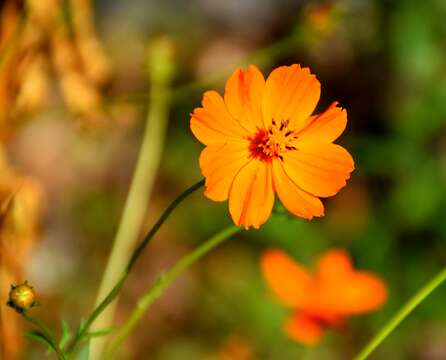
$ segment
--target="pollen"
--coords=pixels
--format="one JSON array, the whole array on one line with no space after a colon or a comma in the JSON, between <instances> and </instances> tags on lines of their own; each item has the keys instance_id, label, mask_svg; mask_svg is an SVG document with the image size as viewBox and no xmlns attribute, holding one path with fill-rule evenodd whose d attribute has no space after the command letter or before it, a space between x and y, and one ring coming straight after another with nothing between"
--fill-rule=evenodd
<instances>
[{"instance_id":1,"label":"pollen","mask_svg":"<svg viewBox=\"0 0 446 360\"><path fill-rule=\"evenodd\" d=\"M298 150L292 144L297 138L296 132L289 128L289 120L283 120L279 123L272 119L272 123L268 130L263 129L259 129L255 136L250 138L250 144L249 149L253 158L256 158L266 162L271 162L275 157L283 161L283 155L285 152Z\"/></svg>"}]
</instances>

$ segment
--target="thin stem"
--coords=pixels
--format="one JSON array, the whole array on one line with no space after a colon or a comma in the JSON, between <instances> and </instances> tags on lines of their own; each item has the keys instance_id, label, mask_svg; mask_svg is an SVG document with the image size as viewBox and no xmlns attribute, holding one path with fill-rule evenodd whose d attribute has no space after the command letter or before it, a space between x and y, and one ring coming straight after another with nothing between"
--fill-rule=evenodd
<instances>
[{"instance_id":1,"label":"thin stem","mask_svg":"<svg viewBox=\"0 0 446 360\"><path fill-rule=\"evenodd\" d=\"M105 359L112 359L119 347L142 318L145 313L155 300L161 296L166 288L181 274L190 266L203 256L213 249L218 245L236 233L242 230L242 228L233 226L229 226L210 238L191 253L187 255L178 262L167 272L164 275L160 276L153 286L140 298L136 306L128 319L123 326L119 329L117 334L112 343L109 350L106 354Z\"/></svg>"},{"instance_id":2,"label":"thin stem","mask_svg":"<svg viewBox=\"0 0 446 360\"><path fill-rule=\"evenodd\" d=\"M83 327L79 331L69 348L69 352L73 352L77 346L84 338L89 328L94 321L101 313L117 296L125 282L137 259L161 226L177 206L186 198L204 185L204 178L186 190L175 199L166 209L137 247L127 265L120 279L107 295L95 309L86 321Z\"/></svg>"},{"instance_id":3,"label":"thin stem","mask_svg":"<svg viewBox=\"0 0 446 360\"><path fill-rule=\"evenodd\" d=\"M21 314L26 320L34 325L38 328L39 328L42 333L50 346L51 346L56 353L59 359L61 360L65 360L66 358L63 352L59 347L54 338L51 332L47 326L41 321L40 320L29 315L25 312Z\"/></svg>"},{"instance_id":4,"label":"thin stem","mask_svg":"<svg viewBox=\"0 0 446 360\"><path fill-rule=\"evenodd\" d=\"M355 360L363 360L367 358L411 312L433 292L437 288L446 280L446 268L444 268L422 288L404 305L400 309L383 327L370 341L354 359Z\"/></svg>"},{"instance_id":5,"label":"thin stem","mask_svg":"<svg viewBox=\"0 0 446 360\"><path fill-rule=\"evenodd\" d=\"M187 197L205 184L205 180L203 179L197 183L192 186L185 191L176 199L171 203L167 209L166 209L152 228L147 234L138 246L134 252L127 266L127 272L130 272L139 256L147 245L150 240L156 233L161 226L175 208L180 203Z\"/></svg>"},{"instance_id":6,"label":"thin stem","mask_svg":"<svg viewBox=\"0 0 446 360\"><path fill-rule=\"evenodd\" d=\"M153 46L148 62L149 68L149 80L152 90L149 97L146 125L138 158L121 219L96 299L96 307L99 304L121 278L123 269L125 269L141 230L146 212L147 202L150 197L162 154L168 121L169 87L172 71L159 71L159 64L153 64L160 61L165 68L170 61L170 44L167 40L159 39ZM113 300L92 325L92 330L102 330L110 327L112 323L118 298L116 293ZM93 339L90 344L90 360L95 360L99 358L108 337L104 337ZM165 46L169 47L166 52Z\"/></svg>"}]
</instances>

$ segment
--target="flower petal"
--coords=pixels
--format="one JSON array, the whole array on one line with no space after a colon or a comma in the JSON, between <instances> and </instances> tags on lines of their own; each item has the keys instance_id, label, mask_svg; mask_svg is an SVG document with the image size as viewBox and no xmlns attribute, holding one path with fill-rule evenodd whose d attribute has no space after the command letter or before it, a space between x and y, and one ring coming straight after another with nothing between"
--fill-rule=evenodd
<instances>
[{"instance_id":1,"label":"flower petal","mask_svg":"<svg viewBox=\"0 0 446 360\"><path fill-rule=\"evenodd\" d=\"M229 198L229 210L233 220L236 225L242 225L247 229L251 226L258 228L267 220L272 210L274 203L274 193L273 189L270 163L260 161L252 159L247 165L243 167L237 175L231 187Z\"/></svg>"},{"instance_id":2,"label":"flower petal","mask_svg":"<svg viewBox=\"0 0 446 360\"><path fill-rule=\"evenodd\" d=\"M204 93L202 103L202 108L196 108L191 115L190 127L193 133L199 141L206 145L223 143L231 139L238 139L245 138L249 135L243 127L230 115L222 98L216 91L208 91Z\"/></svg>"},{"instance_id":3,"label":"flower petal","mask_svg":"<svg viewBox=\"0 0 446 360\"><path fill-rule=\"evenodd\" d=\"M351 273L336 277L334 282L332 278L330 281L321 279L317 296L313 299L311 311L320 312L328 312L346 316L349 315L358 314L375 310L383 305L387 297L387 290L385 285L381 279L374 275L364 271L352 271Z\"/></svg>"},{"instance_id":4,"label":"flower petal","mask_svg":"<svg viewBox=\"0 0 446 360\"><path fill-rule=\"evenodd\" d=\"M339 107L337 102L333 102L325 111L320 114L312 116L308 125L298 133L299 138L296 142L298 145L302 143L327 142L331 143L339 137L345 129L347 122L347 114L346 110Z\"/></svg>"},{"instance_id":5,"label":"flower petal","mask_svg":"<svg viewBox=\"0 0 446 360\"><path fill-rule=\"evenodd\" d=\"M306 192L296 185L286 173L280 160L275 160L272 162L273 170L273 179L274 187L283 205L291 212L296 215L307 219L311 219L315 216L323 216L324 212L324 208L320 199Z\"/></svg>"},{"instance_id":6,"label":"flower petal","mask_svg":"<svg viewBox=\"0 0 446 360\"><path fill-rule=\"evenodd\" d=\"M264 126L261 109L262 103L263 93L265 82L263 75L256 66L250 65L246 71L240 68L233 73L226 83L224 99L226 105L233 117L237 119L245 128L254 133L257 128L263 128Z\"/></svg>"},{"instance_id":7,"label":"flower petal","mask_svg":"<svg viewBox=\"0 0 446 360\"><path fill-rule=\"evenodd\" d=\"M328 279L338 278L350 274L352 271L352 264L349 256L347 252L343 250L339 249L331 249L322 255L319 259L316 266L316 275L321 278Z\"/></svg>"},{"instance_id":8,"label":"flower petal","mask_svg":"<svg viewBox=\"0 0 446 360\"><path fill-rule=\"evenodd\" d=\"M304 313L298 312L288 319L285 325L284 329L287 335L296 341L297 341L306 345L314 345L318 343L323 333L324 329L321 323L317 322L314 318Z\"/></svg>"},{"instance_id":9,"label":"flower petal","mask_svg":"<svg viewBox=\"0 0 446 360\"><path fill-rule=\"evenodd\" d=\"M261 261L261 269L264 277L269 286L274 292L281 303L287 306L295 308L299 307L308 302L308 297L311 292L312 278L306 269L302 267L281 250L269 250L262 254Z\"/></svg>"},{"instance_id":10,"label":"flower petal","mask_svg":"<svg viewBox=\"0 0 446 360\"><path fill-rule=\"evenodd\" d=\"M346 316L375 310L381 306L385 301L387 297L387 291L383 281L374 275L364 271L358 271L353 268L349 255L343 250L337 249L333 249L322 255L317 264L316 271L314 297L307 310L313 313L322 314L337 314L341 316Z\"/></svg>"},{"instance_id":11,"label":"flower petal","mask_svg":"<svg viewBox=\"0 0 446 360\"><path fill-rule=\"evenodd\" d=\"M309 68L302 68L297 63L292 65L280 67L271 72L271 73L266 81L263 98L262 105L263 116L266 128L270 126L272 119L278 122L286 120L290 120L290 126L293 130L298 131L308 124L309 117L315 108L320 97L320 84L316 77L310 73Z\"/></svg>"},{"instance_id":12,"label":"flower petal","mask_svg":"<svg viewBox=\"0 0 446 360\"><path fill-rule=\"evenodd\" d=\"M327 197L335 195L340 189L346 185L346 180L350 177L350 173L354 170L354 162L350 154L342 147L338 145L329 143L323 143L313 144L307 143L300 146L297 150L288 152L283 155L284 162L283 163L284 168L289 177L300 187L304 190L316 196Z\"/></svg>"},{"instance_id":13,"label":"flower petal","mask_svg":"<svg viewBox=\"0 0 446 360\"><path fill-rule=\"evenodd\" d=\"M250 161L250 154L248 148L250 142L242 140L240 141L234 141L221 144L207 146L202 152L200 156L199 162L201 170L206 179L204 195L212 200L217 201L223 201L227 199L233 181L240 169Z\"/></svg>"}]
</instances>

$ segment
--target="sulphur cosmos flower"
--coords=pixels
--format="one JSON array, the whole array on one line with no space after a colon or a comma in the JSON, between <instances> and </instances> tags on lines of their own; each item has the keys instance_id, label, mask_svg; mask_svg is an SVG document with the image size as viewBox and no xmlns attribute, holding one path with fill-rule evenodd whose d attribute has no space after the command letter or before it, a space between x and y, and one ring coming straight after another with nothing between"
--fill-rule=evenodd
<instances>
[{"instance_id":1,"label":"sulphur cosmos flower","mask_svg":"<svg viewBox=\"0 0 446 360\"><path fill-rule=\"evenodd\" d=\"M348 317L379 309L384 303L387 297L387 290L383 281L377 276L371 273L354 269L349 256L344 250L332 249L321 255L316 264L314 273L309 271L280 250L268 250L261 256L261 267L265 280L276 296L279 302L292 309L293 313L285 323L284 328L286 334L296 341L309 345L316 344L320 339L324 331L331 328L335 329L343 327Z\"/></svg>"},{"instance_id":2,"label":"sulphur cosmos flower","mask_svg":"<svg viewBox=\"0 0 446 360\"><path fill-rule=\"evenodd\" d=\"M224 98L215 91L204 92L201 108L196 108L191 115L191 131L206 146L199 159L200 167L206 181L205 195L215 201L229 200L229 210L235 224L257 228L267 220L272 210L276 194L287 209L293 214L308 219L324 215L324 207L319 197L333 196L344 186L354 168L353 159L344 148L333 143L346 128L347 113L334 102L322 114L312 115L320 96L320 83L310 70L296 65L278 67L270 74L266 81L257 67L251 64L247 70L237 69L226 82Z\"/></svg>"}]
</instances>

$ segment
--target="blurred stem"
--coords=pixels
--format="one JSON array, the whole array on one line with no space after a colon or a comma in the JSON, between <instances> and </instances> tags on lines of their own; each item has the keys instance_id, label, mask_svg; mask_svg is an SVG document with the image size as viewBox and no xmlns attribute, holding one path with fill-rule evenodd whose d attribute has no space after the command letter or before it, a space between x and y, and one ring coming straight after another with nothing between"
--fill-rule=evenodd
<instances>
[{"instance_id":1,"label":"blurred stem","mask_svg":"<svg viewBox=\"0 0 446 360\"><path fill-rule=\"evenodd\" d=\"M210 238L192 252L184 257L178 262L167 272L159 277L155 283L139 300L136 306L128 319L122 327L118 331L116 336L112 342L109 350L103 358L110 359L114 358L119 347L142 318L145 313L155 300L161 296L166 288L181 274L190 266L222 242L243 229L241 227L229 226Z\"/></svg>"},{"instance_id":2,"label":"blurred stem","mask_svg":"<svg viewBox=\"0 0 446 360\"><path fill-rule=\"evenodd\" d=\"M23 318L24 318L29 322L36 326L41 332L49 346L55 351L59 359L60 360L65 360L66 358L64 353L60 348L55 340L51 331L42 321L29 315L25 312L21 314Z\"/></svg>"},{"instance_id":3,"label":"blurred stem","mask_svg":"<svg viewBox=\"0 0 446 360\"><path fill-rule=\"evenodd\" d=\"M407 316L437 288L446 280L446 268L444 268L422 288L404 305L400 309L371 340L353 360L363 360L369 357L369 356L390 334Z\"/></svg>"},{"instance_id":4,"label":"blurred stem","mask_svg":"<svg viewBox=\"0 0 446 360\"><path fill-rule=\"evenodd\" d=\"M300 34L293 33L270 45L255 51L240 62L242 66L244 66L255 63L260 66L268 66L271 62L271 61L280 56L284 56L296 50L303 40ZM203 89L214 86L222 82L234 70L233 67L224 69L223 69L216 74L207 76L201 79L195 80L172 89L171 98L173 103L180 101L186 97L203 90ZM108 100L112 101L137 102L145 100L146 94L130 94L128 95L110 97Z\"/></svg>"},{"instance_id":5,"label":"blurred stem","mask_svg":"<svg viewBox=\"0 0 446 360\"><path fill-rule=\"evenodd\" d=\"M283 55L295 49L298 42L294 33L266 47L260 49L254 52L241 61L241 66L246 66L255 62L258 66L268 66L273 59L281 55ZM201 91L205 88L223 82L234 69L234 67L223 69L223 70L212 76L207 76L203 79L196 80L173 89L172 94L172 101L176 103L192 93Z\"/></svg>"},{"instance_id":6,"label":"blurred stem","mask_svg":"<svg viewBox=\"0 0 446 360\"><path fill-rule=\"evenodd\" d=\"M273 60L281 56L287 55L295 51L298 46L302 44L303 37L298 33L291 33L290 35L279 40L266 47L259 49L245 59L243 63L244 66L254 63L260 67L265 66L269 66Z\"/></svg>"},{"instance_id":7,"label":"blurred stem","mask_svg":"<svg viewBox=\"0 0 446 360\"><path fill-rule=\"evenodd\" d=\"M123 272L119 281L115 284L113 288L96 308L86 321L84 325L80 328L76 336L68 349L69 353L73 353L79 344L87 334L89 327L102 312L117 296L124 284L130 272L133 268L136 262L136 261L150 241L157 232L161 226L167 219L176 207L186 198L204 185L204 179L198 182L187 189L174 200L166 209L151 229L145 236L133 253L132 256Z\"/></svg>"},{"instance_id":8,"label":"blurred stem","mask_svg":"<svg viewBox=\"0 0 446 360\"><path fill-rule=\"evenodd\" d=\"M141 230L146 212L147 205L153 186L163 149L168 120L169 86L173 74L172 55L172 45L167 38L161 38L152 44L148 58L148 75L151 88L149 99L147 119L139 155L119 226L97 296L96 305L97 307L121 277ZM92 330L96 331L109 328L112 323L118 298L116 293L115 299L92 324ZM104 337L93 339L90 346L90 359L94 360L99 358L107 338L105 335Z\"/></svg>"}]
</instances>

